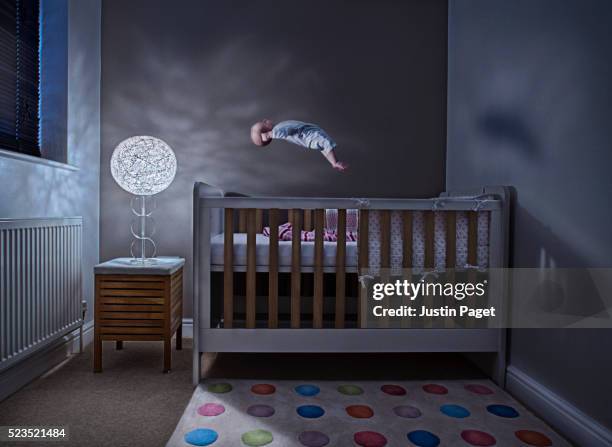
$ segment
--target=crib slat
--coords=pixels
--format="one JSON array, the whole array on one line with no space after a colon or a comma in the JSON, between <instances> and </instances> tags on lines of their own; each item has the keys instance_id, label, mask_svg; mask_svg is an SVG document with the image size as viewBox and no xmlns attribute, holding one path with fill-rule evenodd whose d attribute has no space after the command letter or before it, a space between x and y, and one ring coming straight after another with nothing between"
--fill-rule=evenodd
<instances>
[{"instance_id":1,"label":"crib slat","mask_svg":"<svg viewBox=\"0 0 612 447\"><path fill-rule=\"evenodd\" d=\"M358 276L366 273L362 270L369 268L368 237L369 215L368 210L359 210L359 241ZM362 305L367 302L367 294L365 288L358 284L359 291L358 312L357 328L362 326L362 320L363 312Z\"/></svg>"},{"instance_id":2,"label":"crib slat","mask_svg":"<svg viewBox=\"0 0 612 447\"><path fill-rule=\"evenodd\" d=\"M454 284L456 277L455 273L456 261L456 219L457 215L455 211L448 211L446 214L446 257L447 279L449 283ZM454 317L448 317L444 319L444 328L455 328L455 322ZM450 296L445 298L445 304L452 308L455 300L452 296Z\"/></svg>"},{"instance_id":3,"label":"crib slat","mask_svg":"<svg viewBox=\"0 0 612 447\"><path fill-rule=\"evenodd\" d=\"M477 265L477 227L478 213L474 211L470 211L468 214L468 263L471 267Z\"/></svg>"},{"instance_id":4,"label":"crib slat","mask_svg":"<svg viewBox=\"0 0 612 447\"><path fill-rule=\"evenodd\" d=\"M238 232L241 233L245 233L246 231L247 223L246 225L247 217L247 210L245 209L240 209L239 212Z\"/></svg>"},{"instance_id":5,"label":"crib slat","mask_svg":"<svg viewBox=\"0 0 612 447\"><path fill-rule=\"evenodd\" d=\"M234 294L233 287L233 234L234 230L233 225L234 219L234 209L225 208L224 235L224 318L224 328L232 328L233 324L233 298Z\"/></svg>"},{"instance_id":6,"label":"crib slat","mask_svg":"<svg viewBox=\"0 0 612 447\"><path fill-rule=\"evenodd\" d=\"M390 248L391 240L390 242L391 227L390 210L383 210L379 213L381 213L381 268L386 269L390 268L391 261L390 260L390 255L391 251Z\"/></svg>"},{"instance_id":7,"label":"crib slat","mask_svg":"<svg viewBox=\"0 0 612 447\"><path fill-rule=\"evenodd\" d=\"M408 269L412 268L412 238L413 240L412 232L413 234L412 225L412 211L402 211L403 223L403 235L402 233L403 241L403 268Z\"/></svg>"},{"instance_id":8,"label":"crib slat","mask_svg":"<svg viewBox=\"0 0 612 447\"><path fill-rule=\"evenodd\" d=\"M323 256L324 242L323 238L324 218L324 209L318 209L314 211L314 229L315 233L314 254L314 279L313 314L313 328L323 328Z\"/></svg>"},{"instance_id":9,"label":"crib slat","mask_svg":"<svg viewBox=\"0 0 612 447\"><path fill-rule=\"evenodd\" d=\"M246 328L255 328L256 298L256 214L255 209L248 209L247 218L247 249L246 294Z\"/></svg>"},{"instance_id":10,"label":"crib slat","mask_svg":"<svg viewBox=\"0 0 612 447\"><path fill-rule=\"evenodd\" d=\"M300 310L301 292L301 229L302 227L301 210L292 210L293 221L292 234L292 256L291 279L291 328L300 328L301 322Z\"/></svg>"},{"instance_id":11,"label":"crib slat","mask_svg":"<svg viewBox=\"0 0 612 447\"><path fill-rule=\"evenodd\" d=\"M256 224L255 222L256 228L256 232L260 234L263 230L263 210L261 209L257 209L256 212Z\"/></svg>"},{"instance_id":12,"label":"crib slat","mask_svg":"<svg viewBox=\"0 0 612 447\"><path fill-rule=\"evenodd\" d=\"M312 210L304 210L304 230L309 231L313 230L312 217Z\"/></svg>"},{"instance_id":13,"label":"crib slat","mask_svg":"<svg viewBox=\"0 0 612 447\"><path fill-rule=\"evenodd\" d=\"M427 211L424 213L425 221L425 268L430 269L434 268L434 215L433 211Z\"/></svg>"},{"instance_id":14,"label":"crib slat","mask_svg":"<svg viewBox=\"0 0 612 447\"><path fill-rule=\"evenodd\" d=\"M456 262L456 211L447 211L446 214L446 267L449 269L454 269Z\"/></svg>"},{"instance_id":15,"label":"crib slat","mask_svg":"<svg viewBox=\"0 0 612 447\"><path fill-rule=\"evenodd\" d=\"M278 216L279 214L278 209L270 209L269 214L270 237L269 246L269 281L268 304L268 324L269 328L278 328Z\"/></svg>"},{"instance_id":16,"label":"crib slat","mask_svg":"<svg viewBox=\"0 0 612 447\"><path fill-rule=\"evenodd\" d=\"M335 317L335 328L344 328L345 322L345 264L346 242L346 209L339 209L338 212L337 229L336 264L336 294Z\"/></svg>"}]
</instances>

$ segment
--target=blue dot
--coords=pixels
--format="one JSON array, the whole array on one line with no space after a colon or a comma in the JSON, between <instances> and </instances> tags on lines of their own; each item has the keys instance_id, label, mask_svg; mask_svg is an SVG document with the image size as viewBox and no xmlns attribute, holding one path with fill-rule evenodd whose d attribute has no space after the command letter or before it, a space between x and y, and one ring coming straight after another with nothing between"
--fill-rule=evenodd
<instances>
[{"instance_id":1,"label":"blue dot","mask_svg":"<svg viewBox=\"0 0 612 447\"><path fill-rule=\"evenodd\" d=\"M313 419L318 418L324 415L325 411L321 407L314 405L304 405L297 408L297 413L301 416L305 418Z\"/></svg>"},{"instance_id":2,"label":"blue dot","mask_svg":"<svg viewBox=\"0 0 612 447\"><path fill-rule=\"evenodd\" d=\"M487 411L497 416L505 418L515 418L519 416L518 411L513 408L509 406L496 404L497 405L491 405L487 406Z\"/></svg>"},{"instance_id":3,"label":"blue dot","mask_svg":"<svg viewBox=\"0 0 612 447\"><path fill-rule=\"evenodd\" d=\"M199 446L207 446L212 444L218 439L218 435L216 431L210 429L206 429L200 428L187 433L184 438L187 443L192 445Z\"/></svg>"},{"instance_id":4,"label":"blue dot","mask_svg":"<svg viewBox=\"0 0 612 447\"><path fill-rule=\"evenodd\" d=\"M428 431L422 430L416 430L416 431L409 432L407 436L410 442L419 447L437 447L440 443L439 437L432 433Z\"/></svg>"},{"instance_id":5,"label":"blue dot","mask_svg":"<svg viewBox=\"0 0 612 447\"><path fill-rule=\"evenodd\" d=\"M461 406L452 404L448 404L440 406L440 411L444 414L450 417L457 418L465 418L470 416L470 412L465 408Z\"/></svg>"},{"instance_id":6,"label":"blue dot","mask_svg":"<svg viewBox=\"0 0 612 447\"><path fill-rule=\"evenodd\" d=\"M320 391L320 388L314 385L300 385L296 387L295 386L295 391L299 394L303 396L307 396L308 397L317 395Z\"/></svg>"}]
</instances>

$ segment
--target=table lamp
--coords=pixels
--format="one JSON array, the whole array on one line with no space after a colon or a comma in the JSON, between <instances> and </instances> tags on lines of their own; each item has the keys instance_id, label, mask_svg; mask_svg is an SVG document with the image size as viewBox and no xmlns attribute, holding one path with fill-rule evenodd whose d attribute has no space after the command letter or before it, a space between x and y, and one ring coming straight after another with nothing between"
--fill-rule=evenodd
<instances>
[{"instance_id":1,"label":"table lamp","mask_svg":"<svg viewBox=\"0 0 612 447\"><path fill-rule=\"evenodd\" d=\"M151 264L155 262L157 247L152 237L155 233L155 223L151 216L156 205L153 196L167 188L172 182L176 174L177 166L176 156L170 146L160 139L149 136L133 136L119 143L114 150L111 159L111 173L114 179L122 189L136 196L132 198L130 202L133 214L138 218L132 221L130 228L133 238L130 248L133 263Z\"/></svg>"}]
</instances>

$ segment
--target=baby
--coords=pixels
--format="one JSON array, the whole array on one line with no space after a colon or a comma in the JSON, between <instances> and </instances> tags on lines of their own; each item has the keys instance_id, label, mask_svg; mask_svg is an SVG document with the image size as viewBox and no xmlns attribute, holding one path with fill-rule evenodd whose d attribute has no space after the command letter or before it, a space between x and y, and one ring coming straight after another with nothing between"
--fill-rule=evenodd
<instances>
[{"instance_id":1,"label":"baby","mask_svg":"<svg viewBox=\"0 0 612 447\"><path fill-rule=\"evenodd\" d=\"M323 129L316 125L294 120L283 121L275 125L272 121L265 119L254 124L251 128L251 139L254 144L258 146L266 146L274 139L283 139L289 142L311 149L320 151L332 166L335 170L344 171L349 167L344 163L337 160L334 150L336 144L327 134Z\"/></svg>"}]
</instances>

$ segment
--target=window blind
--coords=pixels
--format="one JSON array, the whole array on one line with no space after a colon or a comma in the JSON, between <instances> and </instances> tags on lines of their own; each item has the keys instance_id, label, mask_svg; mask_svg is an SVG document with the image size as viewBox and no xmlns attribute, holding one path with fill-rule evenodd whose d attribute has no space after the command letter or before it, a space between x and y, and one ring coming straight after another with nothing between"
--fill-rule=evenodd
<instances>
[{"instance_id":1,"label":"window blind","mask_svg":"<svg viewBox=\"0 0 612 447\"><path fill-rule=\"evenodd\" d=\"M39 139L39 0L0 0L0 148L12 150L27 154L40 156Z\"/></svg>"}]
</instances>

